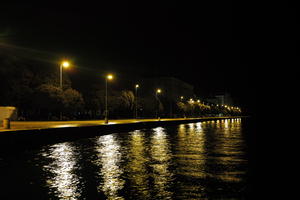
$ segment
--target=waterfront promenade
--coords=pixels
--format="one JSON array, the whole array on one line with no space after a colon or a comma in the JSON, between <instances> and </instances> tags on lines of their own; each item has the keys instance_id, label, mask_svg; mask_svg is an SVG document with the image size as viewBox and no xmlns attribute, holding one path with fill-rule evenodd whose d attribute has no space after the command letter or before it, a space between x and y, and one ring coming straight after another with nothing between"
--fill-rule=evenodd
<instances>
[{"instance_id":1,"label":"waterfront promenade","mask_svg":"<svg viewBox=\"0 0 300 200\"><path fill-rule=\"evenodd\" d=\"M206 120L228 119L229 118L237 118L239 117L230 116L228 117L211 117L189 118L163 118L159 120L157 119L127 119L109 120L109 123L107 124L104 123L104 120L95 120L73 121L11 121L10 125L10 129L4 129L1 125L0 129L0 134L2 133L1 132L5 132L27 130L35 130L52 129L69 128L74 127L105 126L111 126L115 124L121 124L148 123L152 123L157 121L164 122L170 122L175 121L184 123L193 120L197 121Z\"/></svg>"}]
</instances>

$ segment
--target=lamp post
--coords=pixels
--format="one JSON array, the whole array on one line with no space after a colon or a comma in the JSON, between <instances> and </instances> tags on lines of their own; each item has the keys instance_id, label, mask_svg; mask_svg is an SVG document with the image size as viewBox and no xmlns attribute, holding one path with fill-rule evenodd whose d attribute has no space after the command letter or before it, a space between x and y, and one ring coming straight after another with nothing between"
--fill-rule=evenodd
<instances>
[{"instance_id":1,"label":"lamp post","mask_svg":"<svg viewBox=\"0 0 300 200\"><path fill-rule=\"evenodd\" d=\"M60 65L60 87L62 91L63 89L63 68L68 68L70 65L71 64L67 61L62 61ZM62 110L60 113L60 120L62 120Z\"/></svg>"},{"instance_id":2,"label":"lamp post","mask_svg":"<svg viewBox=\"0 0 300 200\"><path fill-rule=\"evenodd\" d=\"M157 116L158 120L160 120L159 111L159 103L158 94L162 93L161 92L161 89L157 89L156 92L156 98L158 103L157 104Z\"/></svg>"},{"instance_id":3,"label":"lamp post","mask_svg":"<svg viewBox=\"0 0 300 200\"><path fill-rule=\"evenodd\" d=\"M105 92L106 90L105 101L105 124L108 124L108 97L107 92L108 94L107 85L108 80L112 80L113 79L113 75L109 74L108 74L105 79L105 85L106 89Z\"/></svg>"},{"instance_id":4,"label":"lamp post","mask_svg":"<svg viewBox=\"0 0 300 200\"><path fill-rule=\"evenodd\" d=\"M137 91L139 87L139 86L137 83L135 86L135 117L137 120L137 113L138 101L137 97L138 99L137 95Z\"/></svg>"},{"instance_id":5,"label":"lamp post","mask_svg":"<svg viewBox=\"0 0 300 200\"><path fill-rule=\"evenodd\" d=\"M60 65L60 88L63 89L63 68L68 68L70 65L71 64L67 61L63 61Z\"/></svg>"},{"instance_id":6,"label":"lamp post","mask_svg":"<svg viewBox=\"0 0 300 200\"><path fill-rule=\"evenodd\" d=\"M186 111L185 107L186 107L184 103L183 102L184 98L184 96L180 96L180 102L184 104L183 105L184 107L182 110L183 117L186 118L186 112L185 109Z\"/></svg>"}]
</instances>

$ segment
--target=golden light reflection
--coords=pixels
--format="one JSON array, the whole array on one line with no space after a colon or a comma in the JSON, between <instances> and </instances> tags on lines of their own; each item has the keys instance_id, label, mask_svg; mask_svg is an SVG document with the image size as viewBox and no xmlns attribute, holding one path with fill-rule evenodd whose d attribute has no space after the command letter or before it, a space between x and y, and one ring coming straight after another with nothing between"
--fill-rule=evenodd
<instances>
[{"instance_id":1,"label":"golden light reflection","mask_svg":"<svg viewBox=\"0 0 300 200\"><path fill-rule=\"evenodd\" d=\"M185 129L179 129L178 134L178 143L177 150L178 152L176 156L180 167L181 168L180 173L183 175L198 177L204 177L205 175L204 166L206 157L205 156L205 150L204 145L205 139L201 122L197 123L193 123L189 124L188 123L189 129L183 130ZM197 168L194 167L197 166Z\"/></svg>"},{"instance_id":2,"label":"golden light reflection","mask_svg":"<svg viewBox=\"0 0 300 200\"><path fill-rule=\"evenodd\" d=\"M237 170L231 166L238 166L247 165L247 160L243 157L244 151L242 148L244 145L244 141L240 131L241 127L240 121L239 123L238 120L234 120L226 119L221 123L214 141L215 145L213 146L212 153L219 156L215 156L213 161L214 165L221 166L217 173L214 173L214 176L218 179L228 182L237 182L241 181L243 176L246 172L243 170Z\"/></svg>"},{"instance_id":3,"label":"golden light reflection","mask_svg":"<svg viewBox=\"0 0 300 200\"><path fill-rule=\"evenodd\" d=\"M52 127L57 128L62 128L75 127L79 126L81 124L65 124L61 125L55 125Z\"/></svg>"},{"instance_id":4,"label":"golden light reflection","mask_svg":"<svg viewBox=\"0 0 300 200\"><path fill-rule=\"evenodd\" d=\"M42 155L53 160L50 164L46 165L43 167L46 172L50 172L52 174L47 180L47 186L61 199L72 199L70 200L80 199L80 194L78 191L79 178L74 172L76 168L77 161L74 152L74 147L66 142L67 143L62 143L51 146L49 154L44 154Z\"/></svg>"},{"instance_id":5,"label":"golden light reflection","mask_svg":"<svg viewBox=\"0 0 300 200\"><path fill-rule=\"evenodd\" d=\"M190 131L189 132L195 131L194 130L194 128L195 124L193 123L189 123L188 126Z\"/></svg>"},{"instance_id":6,"label":"golden light reflection","mask_svg":"<svg viewBox=\"0 0 300 200\"><path fill-rule=\"evenodd\" d=\"M186 126L185 128L186 125L185 124L181 124L180 126L179 124L179 128L178 133L179 137L183 137L186 133Z\"/></svg>"},{"instance_id":7,"label":"golden light reflection","mask_svg":"<svg viewBox=\"0 0 300 200\"><path fill-rule=\"evenodd\" d=\"M225 119L224 124L224 128L227 129L229 128L229 119Z\"/></svg>"},{"instance_id":8,"label":"golden light reflection","mask_svg":"<svg viewBox=\"0 0 300 200\"><path fill-rule=\"evenodd\" d=\"M118 191L124 187L124 181L121 177L123 171L120 167L121 155L120 146L116 139L113 135L105 135L100 137L97 141L98 146L95 148L98 153L97 157L99 158L97 165L101 166L99 176L103 179L100 184L99 190L104 192L108 199L123 199L123 197L119 196Z\"/></svg>"},{"instance_id":9,"label":"golden light reflection","mask_svg":"<svg viewBox=\"0 0 300 200\"><path fill-rule=\"evenodd\" d=\"M169 144L166 133L162 127L158 127L153 129L153 134L151 138L151 147L150 151L153 162L151 166L152 166L153 170L154 188L157 192L157 198L171 199L172 195L172 191L169 191L169 187L172 181L172 177L173 175L169 170L171 155Z\"/></svg>"},{"instance_id":10,"label":"golden light reflection","mask_svg":"<svg viewBox=\"0 0 300 200\"><path fill-rule=\"evenodd\" d=\"M149 199L150 195L149 191L150 191L148 180L149 176L149 174L147 170L147 164L148 160L145 154L145 137L143 132L136 130L138 131L135 131L130 134L129 149L128 155L131 159L129 160L127 168L128 168L129 175L128 176L131 183L131 184L135 186L135 192L134 190L135 195L142 199Z\"/></svg>"},{"instance_id":11,"label":"golden light reflection","mask_svg":"<svg viewBox=\"0 0 300 200\"><path fill-rule=\"evenodd\" d=\"M177 174L181 175L190 179L196 178L197 179L201 179L206 177L207 173L205 170L205 166L207 157L206 155L206 151L204 147L205 143L205 136L203 127L205 127L208 122L197 122L199 123L188 124L186 129L180 128L179 126L178 133L178 144L174 146L176 147L174 156L178 165ZM178 188L179 193L183 198L187 196L191 196L199 198L203 198L203 194L198 192L205 190L205 186L199 183L194 185L193 184L181 185Z\"/></svg>"},{"instance_id":12,"label":"golden light reflection","mask_svg":"<svg viewBox=\"0 0 300 200\"><path fill-rule=\"evenodd\" d=\"M201 122L197 122L199 123L196 123L196 129L198 133L201 132L202 132L202 127Z\"/></svg>"}]
</instances>

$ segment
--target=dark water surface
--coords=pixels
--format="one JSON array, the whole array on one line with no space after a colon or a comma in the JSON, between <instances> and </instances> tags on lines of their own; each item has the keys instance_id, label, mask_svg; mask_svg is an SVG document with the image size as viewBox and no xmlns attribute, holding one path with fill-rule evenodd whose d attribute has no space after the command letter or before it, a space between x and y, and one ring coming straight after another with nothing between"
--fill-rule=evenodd
<instances>
[{"instance_id":1,"label":"dark water surface","mask_svg":"<svg viewBox=\"0 0 300 200\"><path fill-rule=\"evenodd\" d=\"M245 134L249 132L244 124L247 119L229 119L220 120L145 129L128 132L116 133L68 142L53 144L12 155L6 158L0 158L1 192L0 199L16 199L22 197L26 199L153 199L246 199L250 192L249 173L249 160L247 150L247 144L245 140Z\"/></svg>"}]
</instances>

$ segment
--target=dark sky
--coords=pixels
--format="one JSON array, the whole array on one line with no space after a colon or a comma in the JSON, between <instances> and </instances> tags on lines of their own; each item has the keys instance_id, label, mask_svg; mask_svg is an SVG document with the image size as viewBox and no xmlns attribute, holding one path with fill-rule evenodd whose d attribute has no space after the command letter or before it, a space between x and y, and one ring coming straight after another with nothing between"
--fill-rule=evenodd
<instances>
[{"instance_id":1,"label":"dark sky","mask_svg":"<svg viewBox=\"0 0 300 200\"><path fill-rule=\"evenodd\" d=\"M192 1L163 1L159 2L151 1L108 1L93 3L81 1L73 3L37 3L1 4L0 20L0 42L8 43L15 46L42 52L61 57L66 56L72 58L76 64L83 69L98 69L117 72L123 76L134 74L135 78L150 76L173 76L194 85L197 93L204 95L218 91L228 91L243 104L252 103L255 95L253 65L251 58L255 53L255 48L252 43L251 35L255 16L250 5L232 3L228 1L221 3L214 1L210 3L192 3Z\"/></svg>"}]
</instances>

